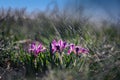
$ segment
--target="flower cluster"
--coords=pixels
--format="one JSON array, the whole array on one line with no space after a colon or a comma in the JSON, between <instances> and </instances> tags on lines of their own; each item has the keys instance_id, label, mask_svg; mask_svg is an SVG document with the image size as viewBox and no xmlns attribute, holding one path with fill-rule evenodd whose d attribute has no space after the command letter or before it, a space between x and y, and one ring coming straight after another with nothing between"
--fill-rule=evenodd
<instances>
[{"instance_id":1,"label":"flower cluster","mask_svg":"<svg viewBox=\"0 0 120 80\"><path fill-rule=\"evenodd\" d=\"M72 52L77 55L82 54L88 54L89 52L89 50L80 46L77 46L74 44L73 43L69 44L65 41L64 41L61 39L57 41L55 40L54 39L51 43L51 47L50 48L52 52L52 54L53 54L57 52L61 54L65 49L68 49L67 53L69 56ZM41 43L37 44L36 43L32 43L29 48L29 52L31 52L32 51L36 57L39 53L40 53L45 51L46 49Z\"/></svg>"},{"instance_id":2,"label":"flower cluster","mask_svg":"<svg viewBox=\"0 0 120 80\"><path fill-rule=\"evenodd\" d=\"M58 42L55 40L53 40L51 44L52 46L52 53L59 52L61 53L65 48L69 48L68 53L68 55L72 53L73 52L77 55L79 55L81 53L88 54L89 50L80 46L75 46L75 44L71 43L72 44L68 44L66 41L62 41L61 38Z\"/></svg>"}]
</instances>

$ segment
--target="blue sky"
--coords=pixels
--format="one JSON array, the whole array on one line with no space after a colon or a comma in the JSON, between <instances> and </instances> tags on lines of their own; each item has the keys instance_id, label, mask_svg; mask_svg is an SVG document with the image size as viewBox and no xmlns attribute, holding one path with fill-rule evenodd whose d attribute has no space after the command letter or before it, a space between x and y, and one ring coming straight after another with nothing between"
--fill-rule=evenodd
<instances>
[{"instance_id":1,"label":"blue sky","mask_svg":"<svg viewBox=\"0 0 120 80\"><path fill-rule=\"evenodd\" d=\"M71 3L69 2L74 3L76 1L78 1L78 3L88 8L96 8L96 9L100 7L107 8L115 9L120 7L120 0L0 0L0 7L9 8L7 7L18 8L26 7L28 11L29 10L30 11L36 9L44 10L48 4L52 3L52 2L56 3L55 2L61 7L64 5L66 4L64 3Z\"/></svg>"},{"instance_id":2,"label":"blue sky","mask_svg":"<svg viewBox=\"0 0 120 80\"><path fill-rule=\"evenodd\" d=\"M44 10L47 5L48 4L52 1L49 0L0 0L0 7L6 8L10 7L13 8L27 8L28 11L33 11L31 10L37 9Z\"/></svg>"},{"instance_id":3,"label":"blue sky","mask_svg":"<svg viewBox=\"0 0 120 80\"><path fill-rule=\"evenodd\" d=\"M55 5L56 4L58 5L61 10L63 7L64 6L69 6L69 8L73 7L74 8L76 6L75 1L77 1L77 4L80 5L84 6L85 10L85 14L87 15L91 15L95 17L93 18L101 17L99 18L103 17L104 19L105 15L107 17L111 16L109 17L118 17L116 16L119 12L120 15L120 0L0 0L0 7L7 8L11 7L12 8L27 8L27 11L39 10L37 9L44 11L49 4L50 7Z\"/></svg>"},{"instance_id":4,"label":"blue sky","mask_svg":"<svg viewBox=\"0 0 120 80\"><path fill-rule=\"evenodd\" d=\"M33 11L37 9L42 10L40 11L44 11L48 5L52 6L53 5L57 3L57 4L60 8L63 7L64 3L69 0L64 0L66 1L62 0L0 0L0 7L7 8L11 7L12 8L27 8L27 11Z\"/></svg>"}]
</instances>

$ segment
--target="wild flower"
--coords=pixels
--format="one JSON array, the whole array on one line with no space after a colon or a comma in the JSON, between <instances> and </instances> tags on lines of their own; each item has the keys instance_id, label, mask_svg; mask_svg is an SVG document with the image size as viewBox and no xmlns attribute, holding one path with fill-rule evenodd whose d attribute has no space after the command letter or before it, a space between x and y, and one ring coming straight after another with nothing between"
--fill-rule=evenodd
<instances>
[{"instance_id":1,"label":"wild flower","mask_svg":"<svg viewBox=\"0 0 120 80\"><path fill-rule=\"evenodd\" d=\"M80 46L75 46L75 44L71 43L69 46L68 54L72 53L73 51L76 55L83 54L88 54L89 50L84 48Z\"/></svg>"},{"instance_id":2,"label":"wild flower","mask_svg":"<svg viewBox=\"0 0 120 80\"><path fill-rule=\"evenodd\" d=\"M88 52L88 50L87 49L80 46L75 46L75 48L74 53L78 55L81 54L87 54Z\"/></svg>"},{"instance_id":3,"label":"wild flower","mask_svg":"<svg viewBox=\"0 0 120 80\"><path fill-rule=\"evenodd\" d=\"M69 46L68 54L71 54L69 53L74 52L75 46L75 44L71 43Z\"/></svg>"},{"instance_id":4,"label":"wild flower","mask_svg":"<svg viewBox=\"0 0 120 80\"><path fill-rule=\"evenodd\" d=\"M51 45L52 49L52 53L59 52L61 53L67 46L67 42L62 40L61 38L58 42L55 40L52 41Z\"/></svg>"},{"instance_id":5,"label":"wild flower","mask_svg":"<svg viewBox=\"0 0 120 80\"><path fill-rule=\"evenodd\" d=\"M39 53L46 51L45 50L47 49L40 43L38 43L38 44L34 42L35 43L30 44L29 51L29 52L33 52L36 57Z\"/></svg>"}]
</instances>

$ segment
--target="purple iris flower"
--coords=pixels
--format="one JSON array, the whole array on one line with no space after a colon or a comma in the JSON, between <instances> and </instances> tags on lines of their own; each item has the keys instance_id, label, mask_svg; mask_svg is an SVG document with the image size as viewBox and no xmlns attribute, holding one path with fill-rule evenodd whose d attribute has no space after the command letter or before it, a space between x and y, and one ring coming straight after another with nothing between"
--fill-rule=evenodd
<instances>
[{"instance_id":1,"label":"purple iris flower","mask_svg":"<svg viewBox=\"0 0 120 80\"><path fill-rule=\"evenodd\" d=\"M74 45L73 43L69 45L68 55L69 54L72 52L74 52L75 47L75 43Z\"/></svg>"},{"instance_id":2,"label":"purple iris flower","mask_svg":"<svg viewBox=\"0 0 120 80\"><path fill-rule=\"evenodd\" d=\"M75 44L70 44L69 47L68 53L69 55L72 51L73 52L77 55L82 53L83 55L85 53L86 55L89 51L90 50L80 47L82 46L75 46Z\"/></svg>"},{"instance_id":3,"label":"purple iris flower","mask_svg":"<svg viewBox=\"0 0 120 80\"><path fill-rule=\"evenodd\" d=\"M41 43L37 44L38 43L32 43L31 45L30 43L29 52L33 52L36 57L40 52L44 52L46 49Z\"/></svg>"},{"instance_id":4,"label":"purple iris flower","mask_svg":"<svg viewBox=\"0 0 120 80\"><path fill-rule=\"evenodd\" d=\"M52 53L58 52L62 52L67 46L67 42L66 42L61 39L57 42L56 40L53 40L51 44L52 48Z\"/></svg>"},{"instance_id":5,"label":"purple iris flower","mask_svg":"<svg viewBox=\"0 0 120 80\"><path fill-rule=\"evenodd\" d=\"M89 50L84 48L81 48L80 52L81 50L81 53L88 54L89 52Z\"/></svg>"}]
</instances>

